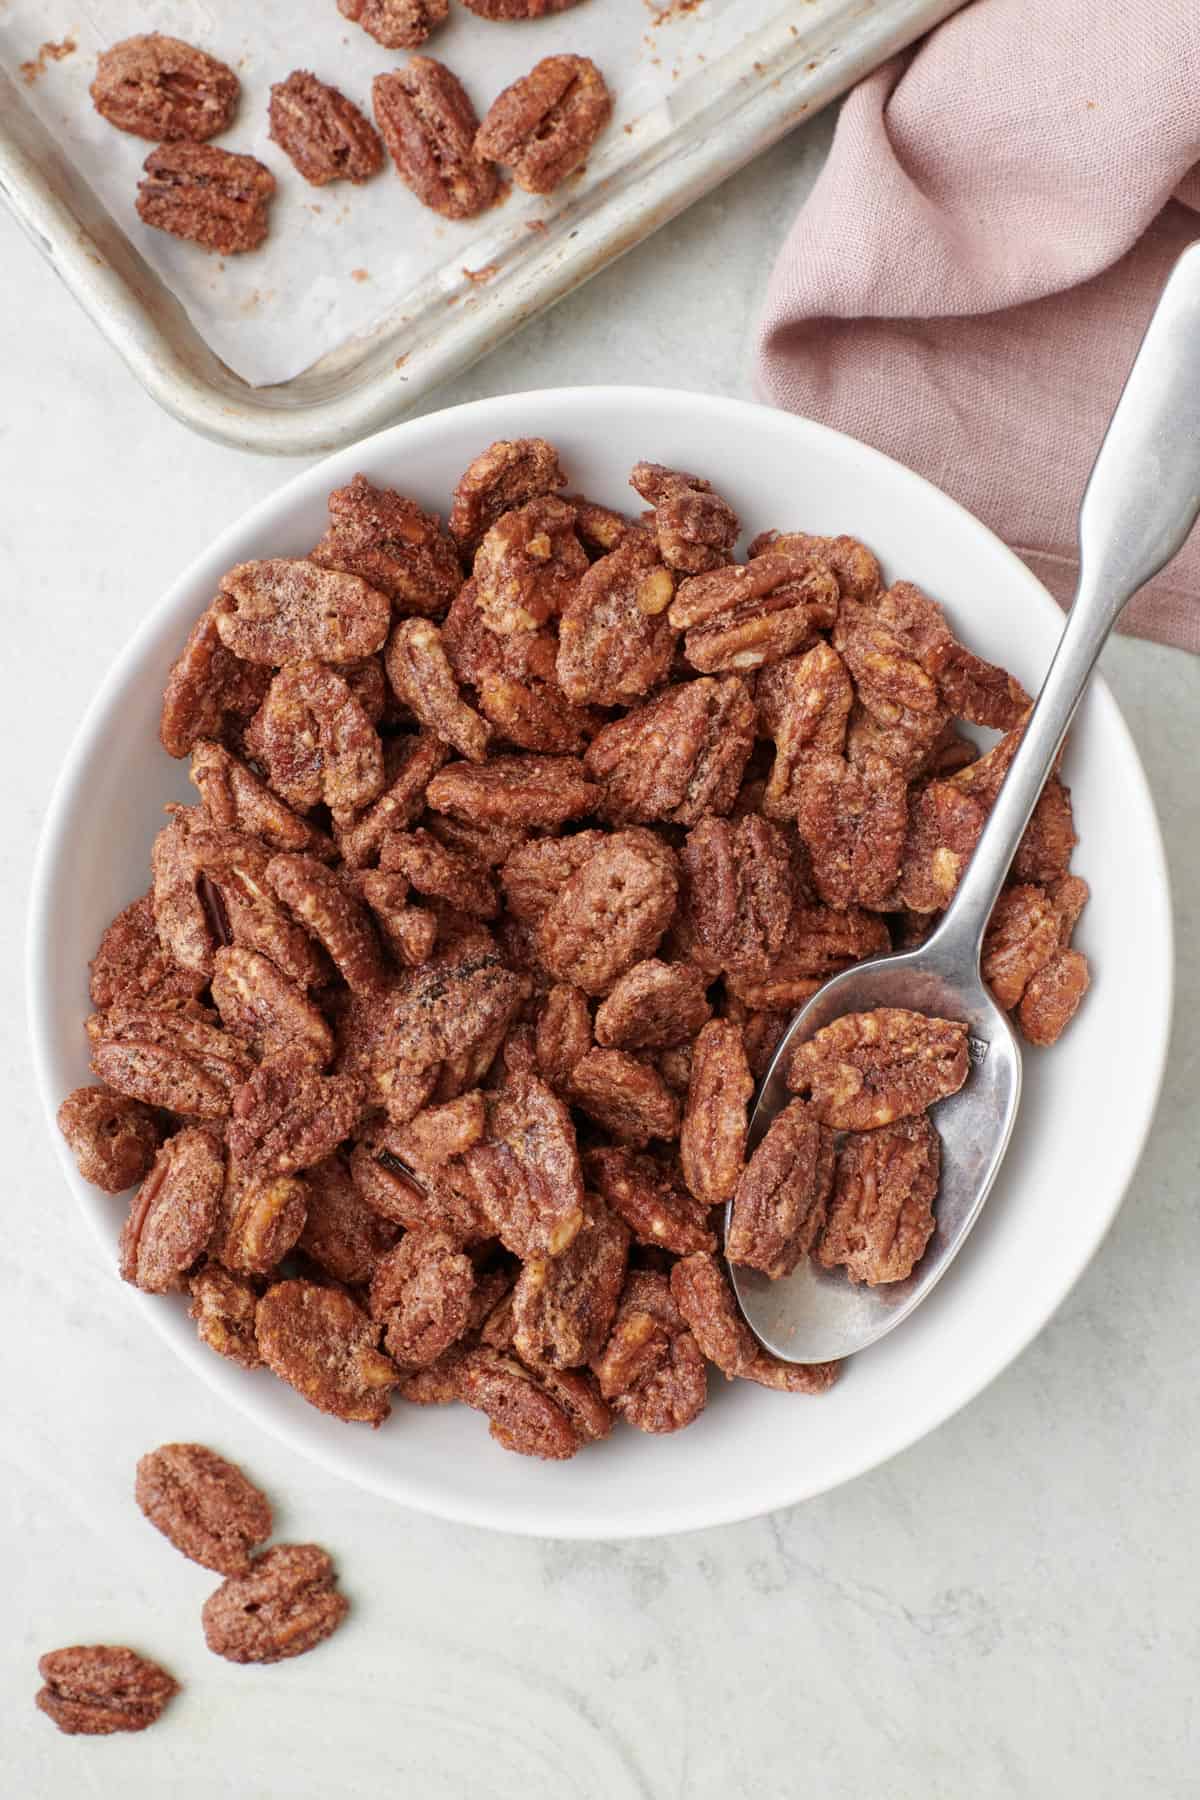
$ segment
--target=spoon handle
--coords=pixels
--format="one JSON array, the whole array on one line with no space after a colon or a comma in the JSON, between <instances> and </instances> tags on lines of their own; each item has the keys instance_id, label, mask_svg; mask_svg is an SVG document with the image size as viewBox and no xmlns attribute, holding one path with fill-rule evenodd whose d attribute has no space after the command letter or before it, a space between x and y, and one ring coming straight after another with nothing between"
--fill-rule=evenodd
<instances>
[{"instance_id":1,"label":"spoon handle","mask_svg":"<svg viewBox=\"0 0 1200 1800\"><path fill-rule=\"evenodd\" d=\"M976 972L985 925L1105 641L1130 598L1181 549L1200 511L1200 246L1197 242L1178 258L1150 321L1089 477L1079 516L1080 576L1066 625L1018 749L954 899L927 950Z\"/></svg>"}]
</instances>

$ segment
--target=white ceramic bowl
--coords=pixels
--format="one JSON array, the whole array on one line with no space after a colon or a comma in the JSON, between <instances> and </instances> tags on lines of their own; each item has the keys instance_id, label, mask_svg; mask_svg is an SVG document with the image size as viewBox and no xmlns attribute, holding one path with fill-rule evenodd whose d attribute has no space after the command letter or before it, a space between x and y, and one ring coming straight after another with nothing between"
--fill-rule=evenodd
<instances>
[{"instance_id":1,"label":"white ceramic bowl","mask_svg":"<svg viewBox=\"0 0 1200 1800\"><path fill-rule=\"evenodd\" d=\"M1114 1217L1152 1119L1168 1038L1172 973L1171 922L1162 842L1138 757L1110 693L1096 682L1077 721L1066 765L1082 839L1075 865L1094 888L1079 936L1093 963L1094 987L1061 1045L1028 1054L1025 1094L1013 1148L979 1225L946 1279L905 1328L854 1360L828 1396L808 1400L714 1379L709 1409L690 1430L657 1439L627 1429L563 1466L510 1456L490 1440L482 1417L464 1408L398 1408L380 1432L323 1417L267 1373L245 1373L200 1345L181 1301L146 1298L112 1278L111 1305L136 1305L190 1367L260 1425L326 1466L387 1497L453 1519L515 1531L575 1538L649 1535L737 1520L797 1501L850 1479L912 1443L963 1405L1015 1357L1068 1293ZM87 962L108 919L148 885L148 853L166 801L195 798L184 769L158 748L157 724L163 677L225 568L248 557L305 553L324 530L326 494L359 470L444 512L455 478L473 455L497 437L543 434L559 445L572 489L628 507L627 471L639 457L701 471L734 503L751 534L767 526L859 535L879 554L888 578L909 577L941 601L968 644L1036 687L1062 624L1056 605L1015 556L955 503L898 464L836 433L777 411L675 391L594 388L534 393L480 402L399 425L302 473L219 537L162 599L101 685L63 769L45 826L33 890L29 959L30 1012L37 1069L49 1117L65 1092L89 1079L84 1043ZM55 1129L65 1175L111 1260L125 1203L82 1183Z\"/></svg>"}]
</instances>

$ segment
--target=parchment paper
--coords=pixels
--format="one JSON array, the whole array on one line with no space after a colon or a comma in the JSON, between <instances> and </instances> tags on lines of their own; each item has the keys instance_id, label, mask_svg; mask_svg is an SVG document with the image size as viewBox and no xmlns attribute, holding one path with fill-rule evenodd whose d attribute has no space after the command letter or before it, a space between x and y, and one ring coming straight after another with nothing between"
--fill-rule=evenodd
<instances>
[{"instance_id":1,"label":"parchment paper","mask_svg":"<svg viewBox=\"0 0 1200 1800\"><path fill-rule=\"evenodd\" d=\"M369 115L373 75L403 64L404 54L385 50L339 14L334 0L11 0L0 0L0 64L186 311L208 344L237 374L255 386L284 381L411 303L414 313L432 286L461 287L464 270L487 270L530 220L548 220L671 130L672 104L688 81L786 11L812 19L821 1L781 9L781 0L590 0L562 14L517 24L488 22L453 3L450 18L421 48L447 63L463 80L481 116L497 93L548 53L571 52L592 56L615 92L616 115L583 175L546 200L513 192L501 207L475 221L448 223L419 205L390 165L362 188L343 182L319 190L308 185L267 135L269 88L300 67L339 88ZM234 67L243 85L239 114L218 145L255 155L271 168L278 182L267 243L256 252L224 260L144 226L133 205L148 142L113 129L95 113L88 94L98 51L133 33L156 30L185 39ZM36 59L41 45L70 38L78 48L22 81L20 66Z\"/></svg>"}]
</instances>

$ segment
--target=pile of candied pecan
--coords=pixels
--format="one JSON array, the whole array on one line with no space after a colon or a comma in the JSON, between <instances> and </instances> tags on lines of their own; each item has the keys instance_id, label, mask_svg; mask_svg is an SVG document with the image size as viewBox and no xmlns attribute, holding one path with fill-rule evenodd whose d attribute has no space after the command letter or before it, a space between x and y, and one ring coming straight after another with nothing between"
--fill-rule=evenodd
<instances>
[{"instance_id":1,"label":"pile of candied pecan","mask_svg":"<svg viewBox=\"0 0 1200 1800\"><path fill-rule=\"evenodd\" d=\"M586 57L560 53L541 59L528 74L501 91L481 122L461 81L446 65L426 55L412 56L404 67L376 75L371 88L377 129L339 89L300 69L272 87L269 111L270 135L309 184L364 183L383 168L385 144L402 179L422 203L447 219L468 219L498 203L505 190L498 169L508 167L516 184L534 195L549 194L581 166L612 116L612 95L594 63ZM176 38L149 32L123 40L101 54L90 91L96 111L119 130L157 142L144 164L136 208L145 223L224 255L254 250L266 239L276 182L269 168L252 156L215 147L208 141L231 127L242 90L236 72L209 53ZM386 48L416 48L447 18L448 0L339 0L339 10ZM464 0L471 10L490 20L519 20L560 12L576 0Z\"/></svg>"},{"instance_id":2,"label":"pile of candied pecan","mask_svg":"<svg viewBox=\"0 0 1200 1800\"><path fill-rule=\"evenodd\" d=\"M190 761L199 804L173 808L153 847L153 888L112 921L91 967L93 1086L68 1097L59 1118L86 1177L115 1193L141 1181L120 1240L122 1275L150 1293L187 1287L202 1338L225 1357L269 1368L322 1410L380 1424L393 1392L417 1404L461 1400L485 1412L506 1448L558 1459L610 1431L614 1412L651 1433L686 1426L705 1405L706 1364L787 1392L823 1390L836 1369L781 1364L761 1350L736 1313L719 1257L713 1209L734 1200L731 1253L777 1276L810 1252L868 1282L907 1275L932 1227L938 1151L924 1109L966 1076L963 1028L895 1010L841 1021L796 1053L791 1104L746 1165L746 1105L791 1013L835 969L925 933L952 896L1015 747L1029 699L1015 680L958 644L937 605L908 582L884 589L875 557L854 539L767 532L735 563L739 518L702 478L640 462L630 480L650 508L638 521L562 491L567 482L547 441L496 442L458 481L448 523L361 475L329 497L330 527L307 558L248 562L228 571L168 677L160 729L166 750ZM1067 869L1075 838L1067 789L1050 778L986 938L986 977L1033 1043L1056 1039L1087 986L1086 962L1068 943L1087 890ZM984 755L954 728L956 717L1006 732Z\"/></svg>"}]
</instances>

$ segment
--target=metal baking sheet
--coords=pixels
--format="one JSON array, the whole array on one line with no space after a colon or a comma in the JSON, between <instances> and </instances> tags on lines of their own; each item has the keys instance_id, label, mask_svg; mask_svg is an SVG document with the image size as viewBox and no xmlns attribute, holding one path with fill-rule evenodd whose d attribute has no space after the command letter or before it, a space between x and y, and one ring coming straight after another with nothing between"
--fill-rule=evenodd
<instances>
[{"instance_id":1,"label":"metal baking sheet","mask_svg":"<svg viewBox=\"0 0 1200 1800\"><path fill-rule=\"evenodd\" d=\"M130 203L145 144L98 127L85 98L96 46L122 35L126 5L84 6L74 55L23 80L17 67L54 34L60 0L15 1L0 14L0 188L17 218L151 394L185 424L219 441L264 452L307 455L355 439L410 410L425 394L645 237L882 61L955 10L961 0L791 0L594 0L550 23L485 27L465 13L427 46L461 72L480 103L543 53L599 47L568 20L604 22L613 39L597 57L618 96L618 117L584 173L547 201L515 193L498 212L448 228L418 207L389 170L343 202L343 189L307 190L277 152L267 151L290 207L266 265L257 258L230 259L230 268L141 228ZM297 60L247 50L235 60L243 77L245 119L222 141L262 154L266 87ZM216 0L208 0L191 28L176 6L138 7L142 28L172 29L225 55L227 41L251 43L243 10L223 34ZM396 61L344 25L328 1L340 54L368 58L346 90L363 99L370 74ZM473 62L483 42L498 65L487 83ZM318 71L341 80L327 51ZM269 43L271 7L256 14ZM296 230L296 208L312 208L306 227ZM379 271L351 268L356 253Z\"/></svg>"}]
</instances>

